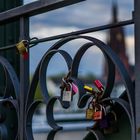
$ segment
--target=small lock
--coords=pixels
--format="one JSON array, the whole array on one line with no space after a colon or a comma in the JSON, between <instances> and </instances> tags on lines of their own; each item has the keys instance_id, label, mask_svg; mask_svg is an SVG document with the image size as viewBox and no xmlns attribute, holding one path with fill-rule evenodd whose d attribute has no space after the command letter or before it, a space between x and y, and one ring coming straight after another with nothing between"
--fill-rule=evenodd
<instances>
[{"instance_id":1,"label":"small lock","mask_svg":"<svg viewBox=\"0 0 140 140\"><path fill-rule=\"evenodd\" d=\"M104 87L100 81L99 80L95 80L94 83L96 87L97 87L100 92L103 92L104 91Z\"/></svg>"},{"instance_id":2,"label":"small lock","mask_svg":"<svg viewBox=\"0 0 140 140\"><path fill-rule=\"evenodd\" d=\"M77 85L72 82L71 84L72 86L73 95L77 94L78 93L78 89Z\"/></svg>"},{"instance_id":3,"label":"small lock","mask_svg":"<svg viewBox=\"0 0 140 140\"><path fill-rule=\"evenodd\" d=\"M94 111L93 107L92 102L90 102L86 111L86 119L91 120L93 119Z\"/></svg>"},{"instance_id":4,"label":"small lock","mask_svg":"<svg viewBox=\"0 0 140 140\"><path fill-rule=\"evenodd\" d=\"M71 83L67 83L66 86L63 91L62 96L62 101L66 101L71 102L72 100L72 87Z\"/></svg>"},{"instance_id":5,"label":"small lock","mask_svg":"<svg viewBox=\"0 0 140 140\"><path fill-rule=\"evenodd\" d=\"M93 119L94 121L101 120L103 116L103 112L102 105L98 104L95 106L95 110L93 115Z\"/></svg>"},{"instance_id":6,"label":"small lock","mask_svg":"<svg viewBox=\"0 0 140 140\"><path fill-rule=\"evenodd\" d=\"M93 90L93 88L86 85L84 85L84 89L89 92L92 92Z\"/></svg>"},{"instance_id":7,"label":"small lock","mask_svg":"<svg viewBox=\"0 0 140 140\"><path fill-rule=\"evenodd\" d=\"M118 132L119 130L117 122L117 116L115 112L114 111L110 111L112 112L108 113L108 115L109 127L104 129L104 131L103 129L104 134L110 134Z\"/></svg>"},{"instance_id":8,"label":"small lock","mask_svg":"<svg viewBox=\"0 0 140 140\"><path fill-rule=\"evenodd\" d=\"M27 47L27 41L25 40L23 40L16 45L16 46L20 54L23 54L28 51L26 45Z\"/></svg>"},{"instance_id":9,"label":"small lock","mask_svg":"<svg viewBox=\"0 0 140 140\"><path fill-rule=\"evenodd\" d=\"M84 89L88 92L94 95L97 94L97 91L93 88L89 86L85 85L84 84Z\"/></svg>"},{"instance_id":10,"label":"small lock","mask_svg":"<svg viewBox=\"0 0 140 140\"><path fill-rule=\"evenodd\" d=\"M102 105L103 115L101 120L99 120L99 125L100 129L108 128L109 126L109 118L108 117L106 108L103 106Z\"/></svg>"},{"instance_id":11,"label":"small lock","mask_svg":"<svg viewBox=\"0 0 140 140\"><path fill-rule=\"evenodd\" d=\"M28 57L28 48L27 50L28 41L27 40L23 40L19 42L16 46L19 52L23 57L25 59L29 58Z\"/></svg>"}]
</instances>

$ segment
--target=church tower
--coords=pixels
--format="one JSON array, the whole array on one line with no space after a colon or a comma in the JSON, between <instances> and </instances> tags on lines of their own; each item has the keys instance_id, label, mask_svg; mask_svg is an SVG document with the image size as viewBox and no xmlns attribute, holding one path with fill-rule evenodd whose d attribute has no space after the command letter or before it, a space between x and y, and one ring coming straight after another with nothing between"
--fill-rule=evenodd
<instances>
[{"instance_id":1,"label":"church tower","mask_svg":"<svg viewBox=\"0 0 140 140\"><path fill-rule=\"evenodd\" d=\"M128 57L126 53L126 49L125 36L123 27L120 26L120 27L113 28L109 30L107 44L108 42L108 44L117 54L125 66L129 73L130 71L130 66L128 62ZM118 7L116 3L114 2L112 6L112 19L111 23L115 23L118 22ZM121 81L119 80L121 79L119 74L117 71L116 74L116 82ZM106 72L107 72L106 64L105 63L105 68L104 72L105 70L104 76L108 75L107 74Z\"/></svg>"}]
</instances>

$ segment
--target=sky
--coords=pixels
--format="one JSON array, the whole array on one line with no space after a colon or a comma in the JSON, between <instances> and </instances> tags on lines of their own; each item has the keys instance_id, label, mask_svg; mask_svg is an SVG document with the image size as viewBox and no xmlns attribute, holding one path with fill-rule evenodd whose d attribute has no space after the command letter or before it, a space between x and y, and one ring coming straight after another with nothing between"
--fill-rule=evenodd
<instances>
[{"instance_id":1,"label":"sky","mask_svg":"<svg viewBox=\"0 0 140 140\"><path fill-rule=\"evenodd\" d=\"M40 38L47 37L64 33L66 33L79 30L106 24L111 22L111 10L112 0L86 0L86 1L73 5L63 8L55 10L50 12L35 16L30 19L30 37L36 37ZM102 74L102 70L104 61L104 58L100 50L95 47L91 47L87 52L82 59L80 65L79 73L82 75L83 74L92 73L99 76ZM39 61L43 55L52 44L56 42L57 41L51 41L53 42L49 42L41 43L30 50L31 55L30 53L30 72L33 73ZM119 21L127 20L132 18L133 4L132 0L117 0L117 2L119 6L118 17ZM126 42L127 49L126 52L129 57L129 62L134 65L134 40L133 36L134 32L133 29L133 25L125 26ZM65 63L60 55L55 55L57 56L54 56L50 63L48 70L48 74L51 75L63 72L65 72L67 68ZM81 40L76 40L78 41L73 41L63 46L62 49L67 50L73 57L74 55L78 49L85 41ZM108 31L106 30L101 32L96 32L88 34L87 35L97 38L106 43ZM36 0L24 0L24 4L26 4L34 1Z\"/></svg>"}]
</instances>

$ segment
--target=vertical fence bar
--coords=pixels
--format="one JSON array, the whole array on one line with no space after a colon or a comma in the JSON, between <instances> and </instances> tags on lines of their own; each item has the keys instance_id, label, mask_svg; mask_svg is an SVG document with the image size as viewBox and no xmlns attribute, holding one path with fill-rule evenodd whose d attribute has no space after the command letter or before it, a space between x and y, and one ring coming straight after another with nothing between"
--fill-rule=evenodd
<instances>
[{"instance_id":1,"label":"vertical fence bar","mask_svg":"<svg viewBox=\"0 0 140 140\"><path fill-rule=\"evenodd\" d=\"M25 109L25 103L27 95L27 93L29 85L29 58L25 60L21 54L20 59L20 112L19 117L20 115L19 123L20 127L19 125L19 140L26 140L25 133L25 124L26 126L25 118L26 114ZM28 40L29 38L29 18L27 18L21 17L20 20L20 40Z\"/></svg>"},{"instance_id":2,"label":"vertical fence bar","mask_svg":"<svg viewBox=\"0 0 140 140\"><path fill-rule=\"evenodd\" d=\"M15 22L13 22L5 24L0 26L0 48L4 46L6 46L10 44L14 44L18 42L19 38L19 22L18 20ZM14 68L18 76L19 76L19 56L16 52L16 48L15 49L4 51L2 51L1 50L0 55L6 58L11 64ZM0 3L0 12L2 12L12 9L10 8L14 8L18 6L22 5L23 1L21 0L11 0L13 1L7 0L1 0ZM1 74L0 79L0 95L3 96L4 84L5 86L4 82L5 80L3 68L2 69L0 65L0 70ZM13 92L12 95L14 94Z\"/></svg>"},{"instance_id":3,"label":"vertical fence bar","mask_svg":"<svg viewBox=\"0 0 140 140\"><path fill-rule=\"evenodd\" d=\"M135 36L135 105L136 121L136 140L140 140L140 0L134 0L134 10L135 8L134 15L134 20Z\"/></svg>"}]
</instances>

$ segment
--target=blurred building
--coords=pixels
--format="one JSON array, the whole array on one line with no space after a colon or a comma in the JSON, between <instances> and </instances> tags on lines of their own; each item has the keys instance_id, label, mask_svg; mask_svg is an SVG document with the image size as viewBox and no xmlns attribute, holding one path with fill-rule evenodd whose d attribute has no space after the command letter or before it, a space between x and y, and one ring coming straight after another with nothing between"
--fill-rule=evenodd
<instances>
[{"instance_id":1,"label":"blurred building","mask_svg":"<svg viewBox=\"0 0 140 140\"><path fill-rule=\"evenodd\" d=\"M110 29L108 33L107 43L117 54L125 66L128 72L131 76L132 78L133 76L134 71L133 66L130 65L128 59L128 55L126 53L126 48L125 37L124 28L120 26L119 27L113 28ZM111 22L112 24L118 22L118 7L116 3L113 3L112 8L112 20ZM116 73L116 82L118 82L122 79L121 78L119 74L117 70ZM105 62L104 71L104 77L108 76L107 75L107 65Z\"/></svg>"}]
</instances>

